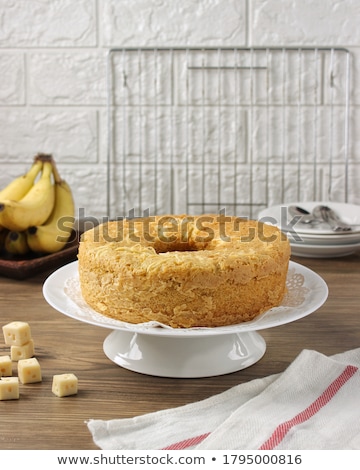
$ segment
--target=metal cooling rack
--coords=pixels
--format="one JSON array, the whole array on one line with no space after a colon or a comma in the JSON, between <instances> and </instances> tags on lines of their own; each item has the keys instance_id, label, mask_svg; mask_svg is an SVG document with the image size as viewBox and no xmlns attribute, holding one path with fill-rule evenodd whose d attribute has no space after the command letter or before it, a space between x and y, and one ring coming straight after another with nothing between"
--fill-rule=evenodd
<instances>
[{"instance_id":1,"label":"metal cooling rack","mask_svg":"<svg viewBox=\"0 0 360 470\"><path fill-rule=\"evenodd\" d=\"M110 49L108 56L108 214L113 217L133 215L176 213L198 214L224 211L228 214L252 217L266 207L291 201L334 200L347 203L350 181L349 126L350 72L350 53L344 48L132 48Z\"/></svg>"}]
</instances>

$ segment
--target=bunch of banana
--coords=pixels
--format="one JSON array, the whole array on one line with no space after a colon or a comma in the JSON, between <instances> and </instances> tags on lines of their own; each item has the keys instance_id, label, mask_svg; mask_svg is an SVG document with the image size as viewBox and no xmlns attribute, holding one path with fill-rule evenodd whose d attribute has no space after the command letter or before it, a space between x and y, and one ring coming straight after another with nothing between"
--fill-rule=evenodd
<instances>
[{"instance_id":1,"label":"bunch of banana","mask_svg":"<svg viewBox=\"0 0 360 470\"><path fill-rule=\"evenodd\" d=\"M32 225L27 230L27 242L30 249L35 252L44 253L53 253L61 250L70 238L74 223L75 207L71 189L65 180L61 179L57 171L55 164L53 164L53 172L55 180L55 202L53 210L49 217L43 225Z\"/></svg>"},{"instance_id":2,"label":"bunch of banana","mask_svg":"<svg viewBox=\"0 0 360 470\"><path fill-rule=\"evenodd\" d=\"M40 254L54 253L61 250L69 240L74 224L75 207L71 190L68 184L61 178L51 155L39 154L35 158L32 166L26 175L17 178L0 192L0 250L3 249L7 253L14 255L23 255L29 252Z\"/></svg>"}]
</instances>

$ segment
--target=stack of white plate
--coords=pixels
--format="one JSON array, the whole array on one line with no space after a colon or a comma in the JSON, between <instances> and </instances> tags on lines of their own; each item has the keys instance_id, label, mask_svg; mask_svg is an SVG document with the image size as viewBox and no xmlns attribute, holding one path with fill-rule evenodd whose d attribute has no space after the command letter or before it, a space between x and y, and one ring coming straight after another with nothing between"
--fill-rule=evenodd
<instances>
[{"instance_id":1,"label":"stack of white plate","mask_svg":"<svg viewBox=\"0 0 360 470\"><path fill-rule=\"evenodd\" d=\"M346 256L360 251L360 206L346 203L320 202L294 202L292 203L279 205L267 208L259 213L258 219L266 223L278 226L288 236L292 249L292 254L298 256L307 257L326 258ZM300 223L297 218L290 216L288 208L291 206L296 206L306 210L310 213L318 205L324 205L330 207L343 221L351 226L351 231L333 231L328 224L322 222L309 224Z\"/></svg>"}]
</instances>

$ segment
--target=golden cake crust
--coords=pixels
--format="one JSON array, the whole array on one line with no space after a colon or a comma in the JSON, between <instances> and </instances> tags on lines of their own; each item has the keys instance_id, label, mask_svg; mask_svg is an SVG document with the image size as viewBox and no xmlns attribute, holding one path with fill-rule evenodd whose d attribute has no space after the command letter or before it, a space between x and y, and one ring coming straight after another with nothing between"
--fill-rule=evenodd
<instances>
[{"instance_id":1,"label":"golden cake crust","mask_svg":"<svg viewBox=\"0 0 360 470\"><path fill-rule=\"evenodd\" d=\"M220 215L189 216L185 215L168 215L109 222L98 226L84 233L79 246L78 260L81 291L86 302L95 310L107 316L130 323L157 321L175 328L206 327L216 327L244 322L281 303L286 289L286 278L290 254L290 246L287 237L275 227L255 221Z\"/></svg>"}]
</instances>

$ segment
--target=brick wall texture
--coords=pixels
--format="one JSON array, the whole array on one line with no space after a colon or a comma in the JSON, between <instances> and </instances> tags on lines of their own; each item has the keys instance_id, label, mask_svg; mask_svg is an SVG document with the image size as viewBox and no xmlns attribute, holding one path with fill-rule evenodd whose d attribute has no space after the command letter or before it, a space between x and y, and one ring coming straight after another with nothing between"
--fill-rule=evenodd
<instances>
[{"instance_id":1,"label":"brick wall texture","mask_svg":"<svg viewBox=\"0 0 360 470\"><path fill-rule=\"evenodd\" d=\"M344 48L350 52L350 99L346 111L349 115L347 161L351 166L348 184L348 202L360 204L360 159L359 152L360 88L358 83L360 50L360 1L354 0L212 0L0 0L0 187L28 168L32 157L38 152L52 153L63 176L72 186L77 207L87 214L99 217L105 216L109 210L108 183L109 173L112 186L110 198L111 213L120 211L119 198L125 198L121 186L124 181L121 163L115 159L108 172L109 135L107 63L108 51L113 48L134 47L230 47L243 48L276 47ZM168 200L172 191L183 192L181 167L173 184L170 176L164 170L161 192L156 196ZM246 139L265 139L264 143L257 143L256 149L269 145L269 137L256 136L257 111L248 115L252 121L251 128L233 129L241 135L250 129L253 134ZM342 162L334 173L335 199L345 199L341 187L343 166ZM139 173L136 169L132 175L130 166L124 178L138 186ZM234 192L223 181L218 189L230 201ZM261 165L252 170L253 185L251 189L256 194L257 174L262 175ZM294 168L287 166L282 178L294 179ZM326 196L320 179L330 177L320 173L318 197ZM327 140L328 125L324 125L325 129L319 140ZM160 203L157 210L168 210L170 206ZM346 85L335 81L335 90ZM131 209L131 194L129 198L126 208ZM241 202L241 187L236 197ZM249 113L248 102L243 111ZM270 162L262 160L263 168ZM146 173L141 184L146 184ZM135 134L130 139L140 139ZM264 151L268 159L273 157Z\"/></svg>"}]
</instances>

